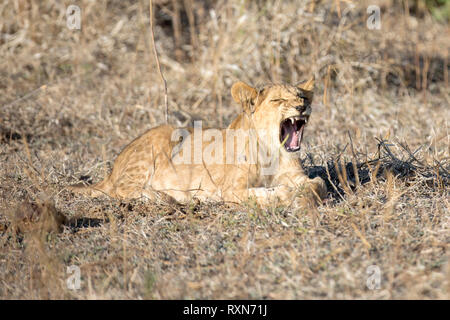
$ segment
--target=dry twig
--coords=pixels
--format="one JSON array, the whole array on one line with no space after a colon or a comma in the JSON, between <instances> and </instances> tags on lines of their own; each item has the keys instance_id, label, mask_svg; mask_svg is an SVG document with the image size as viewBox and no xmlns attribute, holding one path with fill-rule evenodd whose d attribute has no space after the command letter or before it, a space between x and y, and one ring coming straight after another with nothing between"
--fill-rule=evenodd
<instances>
[{"instance_id":1,"label":"dry twig","mask_svg":"<svg viewBox=\"0 0 450 320\"><path fill-rule=\"evenodd\" d=\"M152 41L154 52L156 62L159 74L164 85L164 92L165 112L165 122L168 123L168 94L167 83L165 78L162 72L159 60L155 42L153 24L153 5L152 0L149 0L150 12L150 27L151 31Z\"/></svg>"}]
</instances>

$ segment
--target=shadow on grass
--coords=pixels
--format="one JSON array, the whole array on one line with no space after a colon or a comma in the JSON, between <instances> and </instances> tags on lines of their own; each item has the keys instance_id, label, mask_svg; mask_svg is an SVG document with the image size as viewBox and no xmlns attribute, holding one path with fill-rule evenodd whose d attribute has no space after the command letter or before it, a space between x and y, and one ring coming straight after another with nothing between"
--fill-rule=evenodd
<instances>
[{"instance_id":1,"label":"shadow on grass","mask_svg":"<svg viewBox=\"0 0 450 320\"><path fill-rule=\"evenodd\" d=\"M80 229L85 228L100 227L103 223L108 222L104 219L80 217L82 218L78 218L70 220L66 226L70 228L72 232L76 232Z\"/></svg>"},{"instance_id":2,"label":"shadow on grass","mask_svg":"<svg viewBox=\"0 0 450 320\"><path fill-rule=\"evenodd\" d=\"M450 184L449 164L444 164L433 158L434 165L426 164L415 156L421 148L417 149L415 152L411 152L406 144L398 144L404 152L400 155L394 154L389 147L393 144L386 144L387 141L379 140L379 158L360 162L354 157L355 161L343 161L339 156L335 159L328 161L326 166L304 166L305 171L310 178L320 177L326 182L328 191L328 197L333 199L337 202L341 201L346 193L352 192L358 187L366 184L373 180L383 180L390 174L398 179L409 179L414 178L419 179L430 188L445 190Z\"/></svg>"},{"instance_id":3,"label":"shadow on grass","mask_svg":"<svg viewBox=\"0 0 450 320\"><path fill-rule=\"evenodd\" d=\"M18 204L15 208L10 211L8 215L8 220L6 223L0 224L0 232L5 232L10 229L17 234L21 234L30 232L59 233L63 232L64 227L69 228L74 233L83 228L99 227L105 222L107 222L106 219L92 218L87 218L85 217L68 219L64 213L57 209L51 200L35 200L27 199Z\"/></svg>"}]
</instances>

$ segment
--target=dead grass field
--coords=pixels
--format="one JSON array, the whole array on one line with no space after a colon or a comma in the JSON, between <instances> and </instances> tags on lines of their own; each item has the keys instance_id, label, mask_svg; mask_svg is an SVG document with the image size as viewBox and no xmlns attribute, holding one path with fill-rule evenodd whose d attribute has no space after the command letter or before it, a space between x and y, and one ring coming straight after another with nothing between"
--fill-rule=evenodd
<instances>
[{"instance_id":1,"label":"dead grass field","mask_svg":"<svg viewBox=\"0 0 450 320\"><path fill-rule=\"evenodd\" d=\"M198 118L212 126L226 126L241 109L232 100L229 91L233 81L242 80L257 86L270 82L295 83L315 74L316 84L313 112L302 148L304 166L311 176L321 175L328 180L329 192L328 201L314 210L279 208L258 209L251 205L194 202L178 206L134 200L126 203L106 198L90 199L71 194L64 187L81 180L99 181L110 170L113 159L127 143L148 129L164 121L164 90L155 64L150 33L148 1L29 1L5 0L0 5L0 299L449 299L450 279L449 251L450 235L450 155L448 63L450 30L448 22L437 22L420 1L366 1L260 1L186 1L154 0L156 44L169 92L169 122L183 126ZM61 231L48 220L35 229L32 224L19 226L16 220L40 214L51 216L60 213L69 219ZM82 9L81 30L70 30L66 25L66 7L74 3ZM381 30L368 30L366 8L373 3L381 7ZM81 289L67 289L67 266L77 265L81 272ZM367 268L374 264L381 272L380 289L369 290Z\"/></svg>"}]
</instances>

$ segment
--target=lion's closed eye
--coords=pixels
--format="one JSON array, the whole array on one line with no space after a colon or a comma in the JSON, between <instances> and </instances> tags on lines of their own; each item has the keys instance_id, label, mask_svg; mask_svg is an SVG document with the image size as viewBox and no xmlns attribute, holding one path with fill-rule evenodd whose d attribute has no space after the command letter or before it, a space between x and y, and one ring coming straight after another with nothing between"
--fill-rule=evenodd
<instances>
[{"instance_id":1,"label":"lion's closed eye","mask_svg":"<svg viewBox=\"0 0 450 320\"><path fill-rule=\"evenodd\" d=\"M274 102L285 102L288 100L280 98L275 98L277 99L272 99L269 101Z\"/></svg>"}]
</instances>

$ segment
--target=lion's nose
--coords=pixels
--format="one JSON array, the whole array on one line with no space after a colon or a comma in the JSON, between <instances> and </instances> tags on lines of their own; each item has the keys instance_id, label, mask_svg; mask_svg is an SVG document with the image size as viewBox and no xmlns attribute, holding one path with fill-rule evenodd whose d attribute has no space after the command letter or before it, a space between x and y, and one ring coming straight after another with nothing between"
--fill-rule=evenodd
<instances>
[{"instance_id":1,"label":"lion's nose","mask_svg":"<svg viewBox=\"0 0 450 320\"><path fill-rule=\"evenodd\" d=\"M302 105L298 106L295 107L297 111L301 112L301 113L305 111L306 107L305 109L305 106L300 106Z\"/></svg>"}]
</instances>

